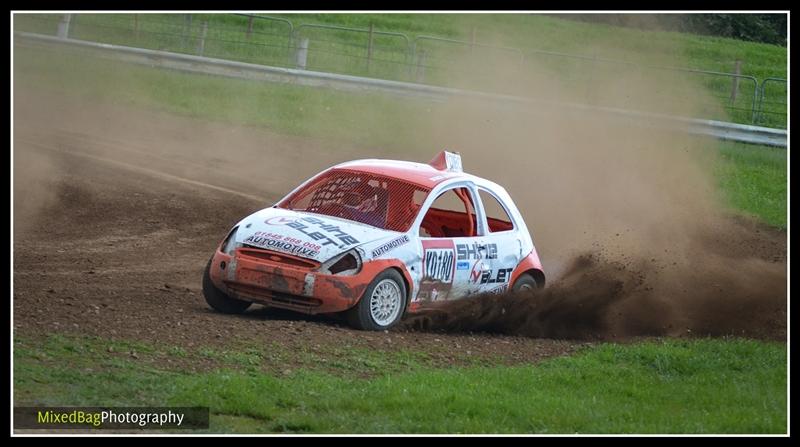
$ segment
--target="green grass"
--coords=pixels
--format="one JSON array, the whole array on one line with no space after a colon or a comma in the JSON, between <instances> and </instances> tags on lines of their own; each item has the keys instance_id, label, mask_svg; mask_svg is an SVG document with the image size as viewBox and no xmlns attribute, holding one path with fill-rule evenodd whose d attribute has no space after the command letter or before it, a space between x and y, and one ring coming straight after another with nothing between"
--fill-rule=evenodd
<instances>
[{"instance_id":1,"label":"green grass","mask_svg":"<svg viewBox=\"0 0 800 447\"><path fill-rule=\"evenodd\" d=\"M759 217L769 224L781 228L787 228L787 207L788 193L787 164L788 154L786 149L753 146L739 143L723 143L721 147L721 162L718 168L718 176L720 185L732 207Z\"/></svg>"},{"instance_id":2,"label":"green grass","mask_svg":"<svg viewBox=\"0 0 800 447\"><path fill-rule=\"evenodd\" d=\"M414 40L423 35L470 41L474 33L477 42L500 46L622 60L652 65L686 67L711 71L732 72L736 60L743 60L742 74L762 79L769 77L787 78L787 50L780 46L670 32L656 32L571 21L533 14L275 14L291 21L298 36L310 38L308 69L452 86L510 92L517 91L530 75L557 77L579 89L595 85L598 75L609 84L604 89L625 88L625 74L632 69L624 66L529 52L523 65L518 53L504 50L490 50L428 39ZM267 20L254 20L252 32L247 36L247 18L231 14L194 14L189 24L185 14L74 14L70 35L75 38L189 53L198 53L203 21L209 23L203 55L278 66L294 66L294 40L286 23ZM696 96L693 89L704 88L710 97L702 112L706 118L752 123L756 85L744 79L740 81L739 94L733 103L729 102L732 82L726 77L646 70L640 75L651 77L667 76L679 78L691 86L685 91L671 90L657 93L663 97L660 102L685 101ZM786 125L786 84L773 84L766 90L765 113L758 115L759 124L781 127ZM59 18L57 14L19 15L15 15L15 29L54 34ZM366 29L372 24L375 30L404 33L410 41L393 35L376 34L370 63L366 59L368 34L310 27L301 24L322 24ZM604 105L616 107L621 99L612 95L604 99ZM508 70L517 71L522 75L511 75ZM503 79L495 79L502 71Z\"/></svg>"},{"instance_id":3,"label":"green grass","mask_svg":"<svg viewBox=\"0 0 800 447\"><path fill-rule=\"evenodd\" d=\"M413 362L410 367L388 368L366 378L357 370L366 367L354 357L344 361L356 369L333 373L322 367L301 368L286 374L272 374L243 366L239 360L227 360L213 368L200 372L160 368L152 364L108 353L108 341L93 338L51 337L45 340L18 338L15 342L14 384L16 405L198 405L211 407L211 432L440 433L786 433L786 353L785 344L734 339L712 339L655 341L631 345L604 344L570 357L552 359L535 366L433 368ZM396 359L364 350L361 355L391 364ZM143 352L169 351L172 347L145 347L137 343L136 348ZM228 352L229 359L252 354ZM191 362L203 354L197 352L188 354Z\"/></svg>"}]
</instances>

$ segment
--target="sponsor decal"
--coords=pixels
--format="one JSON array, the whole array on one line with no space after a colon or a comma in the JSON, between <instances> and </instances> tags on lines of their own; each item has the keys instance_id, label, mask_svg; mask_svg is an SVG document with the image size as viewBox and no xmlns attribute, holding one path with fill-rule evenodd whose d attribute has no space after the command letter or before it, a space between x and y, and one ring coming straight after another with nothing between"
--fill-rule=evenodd
<instances>
[{"instance_id":1,"label":"sponsor decal","mask_svg":"<svg viewBox=\"0 0 800 447\"><path fill-rule=\"evenodd\" d=\"M457 264L457 270L464 270L469 269L469 262L465 261L458 261Z\"/></svg>"},{"instance_id":2,"label":"sponsor decal","mask_svg":"<svg viewBox=\"0 0 800 447\"><path fill-rule=\"evenodd\" d=\"M507 283L496 287L488 291L487 293L492 294L501 294L507 291L508 287Z\"/></svg>"},{"instance_id":3,"label":"sponsor decal","mask_svg":"<svg viewBox=\"0 0 800 447\"><path fill-rule=\"evenodd\" d=\"M242 242L245 244L295 255L299 256L312 258L319 255L320 246L311 242L307 242L294 238L266 232L257 232L247 238Z\"/></svg>"},{"instance_id":4,"label":"sponsor decal","mask_svg":"<svg viewBox=\"0 0 800 447\"><path fill-rule=\"evenodd\" d=\"M484 272L484 270L488 270L488 265L481 261L482 260L477 260L473 265L469 275L469 279L470 283L475 284L479 283Z\"/></svg>"},{"instance_id":5,"label":"sponsor decal","mask_svg":"<svg viewBox=\"0 0 800 447\"><path fill-rule=\"evenodd\" d=\"M470 244L456 244L457 258L460 262L462 260L481 259L497 259L498 254L497 249L497 245L493 243L487 244L472 243Z\"/></svg>"},{"instance_id":6,"label":"sponsor decal","mask_svg":"<svg viewBox=\"0 0 800 447\"><path fill-rule=\"evenodd\" d=\"M420 284L419 299L424 300L446 300L452 285L456 264L455 255L455 248L452 240L433 240L431 241L422 241L423 251L423 274Z\"/></svg>"},{"instance_id":7,"label":"sponsor decal","mask_svg":"<svg viewBox=\"0 0 800 447\"><path fill-rule=\"evenodd\" d=\"M454 254L452 249L433 248L425 251L424 272L424 278L429 280L438 281L446 283L451 283L453 279L454 259Z\"/></svg>"},{"instance_id":8,"label":"sponsor decal","mask_svg":"<svg viewBox=\"0 0 800 447\"><path fill-rule=\"evenodd\" d=\"M265 223L269 225L285 225L292 222L296 221L296 218L291 217L279 216L275 216L265 220Z\"/></svg>"},{"instance_id":9,"label":"sponsor decal","mask_svg":"<svg viewBox=\"0 0 800 447\"><path fill-rule=\"evenodd\" d=\"M284 225L294 229L306 235L315 241L319 242L322 246L333 245L343 248L359 243L358 239L348 234L337 225L331 224L321 219L313 217L305 217L299 218L280 216L276 216L263 221L269 225ZM322 231L318 231L311 226L315 226Z\"/></svg>"},{"instance_id":10,"label":"sponsor decal","mask_svg":"<svg viewBox=\"0 0 800 447\"><path fill-rule=\"evenodd\" d=\"M380 256L411 241L406 234L387 243L373 249L372 253L372 257L375 258Z\"/></svg>"},{"instance_id":11,"label":"sponsor decal","mask_svg":"<svg viewBox=\"0 0 800 447\"><path fill-rule=\"evenodd\" d=\"M506 268L502 269L498 269L496 273L491 270L487 270L480 272L480 277L479 275L481 285L488 284L503 283L507 283L510 278L513 268ZM470 279L473 283L477 282L477 277L472 277L472 275ZM473 268L473 274L475 271Z\"/></svg>"}]
</instances>

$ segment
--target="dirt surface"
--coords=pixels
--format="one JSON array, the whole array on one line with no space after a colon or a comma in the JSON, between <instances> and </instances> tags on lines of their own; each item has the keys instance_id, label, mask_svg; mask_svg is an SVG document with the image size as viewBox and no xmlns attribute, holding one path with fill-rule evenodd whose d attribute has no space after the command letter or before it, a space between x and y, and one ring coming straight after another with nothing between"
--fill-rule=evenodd
<instances>
[{"instance_id":1,"label":"dirt surface","mask_svg":"<svg viewBox=\"0 0 800 447\"><path fill-rule=\"evenodd\" d=\"M358 156L341 147L335 151L319 142L281 136L253 129L228 129L221 125L106 104L90 106L64 98L44 98L30 91L16 94L14 136L15 172L14 263L14 334L31 337L59 333L98 336L121 340L138 340L191 349L207 346L216 348L277 343L291 350L308 348L321 352L346 346L392 351L411 350L426 353L434 364L456 364L470 358L510 364L527 363L572 352L586 343L514 336L468 333L451 334L398 331L376 333L355 331L336 319L306 316L254 306L243 316L222 315L209 309L202 296L200 282L204 266L221 238L238 219L273 202L322 165ZM245 150L217 158L208 155L223 143L212 137L224 129L232 137L226 144L241 145ZM269 171L257 176L246 156L257 154ZM316 164L296 164L305 157L313 157Z\"/></svg>"},{"instance_id":2,"label":"dirt surface","mask_svg":"<svg viewBox=\"0 0 800 447\"><path fill-rule=\"evenodd\" d=\"M786 234L744 219L730 219L685 235L679 257L626 256L625 247L616 248L612 241L594 244L563 262L562 273L551 276L548 287L534 296L489 297L454 303L412 318L390 333L355 332L336 319L304 316L254 306L243 316L227 316L209 310L199 289L202 270L217 243L237 220L270 204L296 186L298 182L335 162L377 155L312 139L282 136L266 131L173 116L169 114L16 90L14 110L14 333L28 337L62 333L139 340L187 348L241 346L241 341L266 345L276 342L292 350L312 346L320 351L343 346L426 352L436 363L453 364L468 356L509 364L534 362L547 357L569 353L596 340L652 336L738 335L774 339L786 339Z\"/></svg>"},{"instance_id":3,"label":"dirt surface","mask_svg":"<svg viewBox=\"0 0 800 447\"><path fill-rule=\"evenodd\" d=\"M527 293L521 292L502 295L488 295L469 300L448 302L407 318L403 323L406 328L453 332L476 331L522 335L541 338L619 341L643 336L695 337L718 336L735 336L785 341L787 336L786 289L785 267L779 259L783 256L770 244L758 245L759 249L773 248L761 254L767 259L743 258L737 271L717 265L702 265L693 270L684 266L660 266L654 258L651 262L623 262L606 258L602 254L590 253L577 257L558 281L549 287Z\"/></svg>"}]
</instances>

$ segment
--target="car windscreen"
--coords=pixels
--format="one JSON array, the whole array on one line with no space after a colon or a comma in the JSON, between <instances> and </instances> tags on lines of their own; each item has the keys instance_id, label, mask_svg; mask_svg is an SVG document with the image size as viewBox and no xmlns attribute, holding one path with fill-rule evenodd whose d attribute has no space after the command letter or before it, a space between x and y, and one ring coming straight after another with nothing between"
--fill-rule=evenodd
<instances>
[{"instance_id":1,"label":"car windscreen","mask_svg":"<svg viewBox=\"0 0 800 447\"><path fill-rule=\"evenodd\" d=\"M343 169L332 169L319 175L306 185L280 202L276 207L297 211L307 212L342 218L388 230L404 232L410 228L429 192L427 188L395 178L359 171Z\"/></svg>"}]
</instances>

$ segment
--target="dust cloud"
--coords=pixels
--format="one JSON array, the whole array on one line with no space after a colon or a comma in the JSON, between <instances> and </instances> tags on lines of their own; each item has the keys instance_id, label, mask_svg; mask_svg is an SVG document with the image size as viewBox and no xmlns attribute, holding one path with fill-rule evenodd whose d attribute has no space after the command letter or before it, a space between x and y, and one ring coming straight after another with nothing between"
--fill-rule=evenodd
<instances>
[{"instance_id":1,"label":"dust cloud","mask_svg":"<svg viewBox=\"0 0 800 447\"><path fill-rule=\"evenodd\" d=\"M786 292L785 235L743 218L734 218L725 205L713 178L717 141L659 129L655 122L622 120L614 114L594 112L543 102L515 106L454 100L438 108L433 146L461 152L465 169L504 185L523 213L543 263L549 286L530 295L512 294L445 303L406 320L405 328L453 331L489 330L536 337L565 338L610 338L643 335L742 335L784 339L786 331ZM686 77L658 71L626 69L594 69L597 65L583 64L591 73L581 85L569 82L562 76L548 76L546 65L524 78L514 77L515 65L495 63L490 68L502 85L484 84L489 88L515 90L516 95L557 100L566 103L625 108L679 116L693 116L715 102L701 85ZM686 67L679 48L661 56L649 54L643 64ZM600 41L585 49L588 54L615 54ZM465 84L471 82L468 71L463 71Z\"/></svg>"},{"instance_id":2,"label":"dust cloud","mask_svg":"<svg viewBox=\"0 0 800 447\"><path fill-rule=\"evenodd\" d=\"M13 181L14 201L13 205L14 225L15 236L24 230L25 225L38 218L41 210L56 203L58 198L55 192L53 179L57 177L57 168L49 157L45 155L26 151L15 151L13 165L14 174Z\"/></svg>"}]
</instances>

